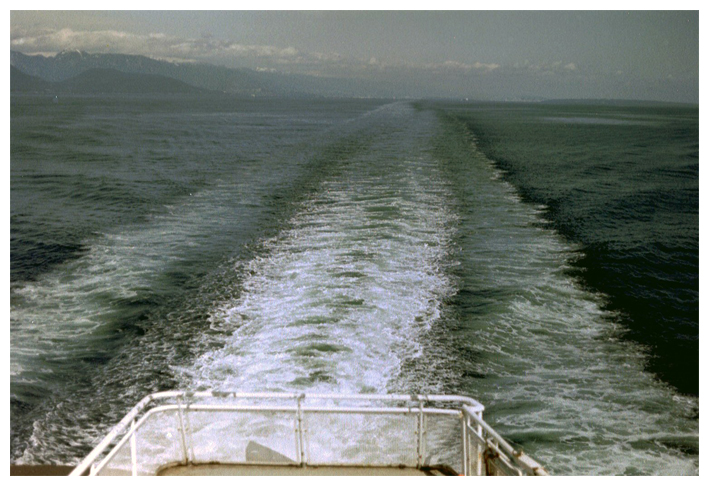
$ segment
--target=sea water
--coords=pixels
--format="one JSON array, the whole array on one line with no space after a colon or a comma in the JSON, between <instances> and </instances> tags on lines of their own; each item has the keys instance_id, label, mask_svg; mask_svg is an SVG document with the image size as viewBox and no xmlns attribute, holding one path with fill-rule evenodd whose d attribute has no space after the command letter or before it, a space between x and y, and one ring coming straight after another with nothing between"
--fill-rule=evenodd
<instances>
[{"instance_id":1,"label":"sea water","mask_svg":"<svg viewBox=\"0 0 709 486\"><path fill-rule=\"evenodd\" d=\"M29 463L75 463L142 395L174 388L262 391L450 393L471 395L487 406L486 418L497 430L557 474L697 474L698 466L698 109L690 107L491 104L362 100L295 100L206 97L74 97L54 103L42 96L11 97L11 461Z\"/></svg>"}]
</instances>

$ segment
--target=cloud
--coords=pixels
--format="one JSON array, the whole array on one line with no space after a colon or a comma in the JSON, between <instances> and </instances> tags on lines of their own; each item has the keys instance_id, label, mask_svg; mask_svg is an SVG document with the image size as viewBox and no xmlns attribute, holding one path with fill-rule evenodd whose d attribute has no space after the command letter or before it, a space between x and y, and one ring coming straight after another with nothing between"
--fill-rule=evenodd
<instances>
[{"instance_id":1,"label":"cloud","mask_svg":"<svg viewBox=\"0 0 709 486\"><path fill-rule=\"evenodd\" d=\"M589 72L585 72L577 63L562 61L532 62L526 59L526 61L509 65L503 68L504 73L509 74L523 75L525 74L533 76L546 77L560 76L561 77L574 77L587 76Z\"/></svg>"},{"instance_id":2,"label":"cloud","mask_svg":"<svg viewBox=\"0 0 709 486\"><path fill-rule=\"evenodd\" d=\"M210 38L180 38L159 33L139 34L114 30L83 31L66 28L58 30L44 30L33 32L16 29L11 29L11 48L30 54L62 51L68 49L78 49L89 52L132 54L144 55L156 58L167 58L188 61L239 58L270 58L275 60L292 61L302 57L296 48L290 47L281 48L267 45L245 45L226 40Z\"/></svg>"},{"instance_id":3,"label":"cloud","mask_svg":"<svg viewBox=\"0 0 709 486\"><path fill-rule=\"evenodd\" d=\"M450 61L450 60L442 63L425 65L424 67L429 69L438 70L459 71L468 73L473 71L484 72L491 72L501 67L500 64L494 63L484 63L477 61L472 64L469 64L456 61Z\"/></svg>"},{"instance_id":4,"label":"cloud","mask_svg":"<svg viewBox=\"0 0 709 486\"><path fill-rule=\"evenodd\" d=\"M559 61L545 62L526 62L510 65L494 62L447 60L434 63L421 63L398 61L385 61L374 55L361 58L345 56L336 52L305 52L291 46L281 46L244 44L208 35L197 38L188 38L168 35L158 32L140 34L117 30L74 30L70 28L31 30L11 27L11 48L27 54L40 54L54 53L71 48L94 53L135 54L177 62L207 62L234 67L245 67L322 76L348 76L363 77L380 75L441 76L480 78L494 77L502 75L527 76L578 76L583 75L576 63Z\"/></svg>"}]
</instances>

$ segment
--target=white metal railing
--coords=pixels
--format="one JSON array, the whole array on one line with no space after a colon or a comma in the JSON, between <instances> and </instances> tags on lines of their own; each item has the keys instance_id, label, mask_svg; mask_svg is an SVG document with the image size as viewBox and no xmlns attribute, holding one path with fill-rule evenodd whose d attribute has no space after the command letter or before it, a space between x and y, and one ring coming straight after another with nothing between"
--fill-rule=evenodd
<instances>
[{"instance_id":1,"label":"white metal railing","mask_svg":"<svg viewBox=\"0 0 709 486\"><path fill-rule=\"evenodd\" d=\"M152 394L140 401L74 469L70 475L97 475L112 474L131 475L154 474L166 466L182 464L219 463L225 464L319 466L384 466L426 468L441 468L465 475L546 475L546 471L536 462L510 445L482 419L483 406L473 399L462 396L433 395L319 394L169 391Z\"/></svg>"}]
</instances>

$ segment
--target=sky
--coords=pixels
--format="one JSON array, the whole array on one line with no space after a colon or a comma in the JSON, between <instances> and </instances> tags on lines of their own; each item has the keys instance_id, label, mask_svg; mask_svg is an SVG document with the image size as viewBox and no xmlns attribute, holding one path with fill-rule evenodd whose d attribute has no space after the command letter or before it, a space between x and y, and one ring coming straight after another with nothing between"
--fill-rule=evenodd
<instances>
[{"instance_id":1,"label":"sky","mask_svg":"<svg viewBox=\"0 0 709 486\"><path fill-rule=\"evenodd\" d=\"M10 12L10 49L27 54L53 55L63 49L77 49L93 53L139 54L161 59L185 62L205 62L227 66L334 77L351 77L408 85L411 93L484 99L510 99L530 97L648 99L699 103L699 11L670 11L234 11L14 11Z\"/></svg>"}]
</instances>

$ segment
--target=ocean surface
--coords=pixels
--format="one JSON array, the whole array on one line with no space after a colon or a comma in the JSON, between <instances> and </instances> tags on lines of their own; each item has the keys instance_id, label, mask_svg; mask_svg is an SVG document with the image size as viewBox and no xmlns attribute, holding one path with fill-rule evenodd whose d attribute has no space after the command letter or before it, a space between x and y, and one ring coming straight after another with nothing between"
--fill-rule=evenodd
<instances>
[{"instance_id":1,"label":"ocean surface","mask_svg":"<svg viewBox=\"0 0 709 486\"><path fill-rule=\"evenodd\" d=\"M67 97L56 103L44 96L11 95L11 350L10 355L11 462L73 464L146 393L177 388L264 391L452 393L471 395L486 405L485 420L556 474L698 474L699 447L698 388L699 135L697 107L643 105L503 104L358 100L293 100L204 97Z\"/></svg>"}]
</instances>

